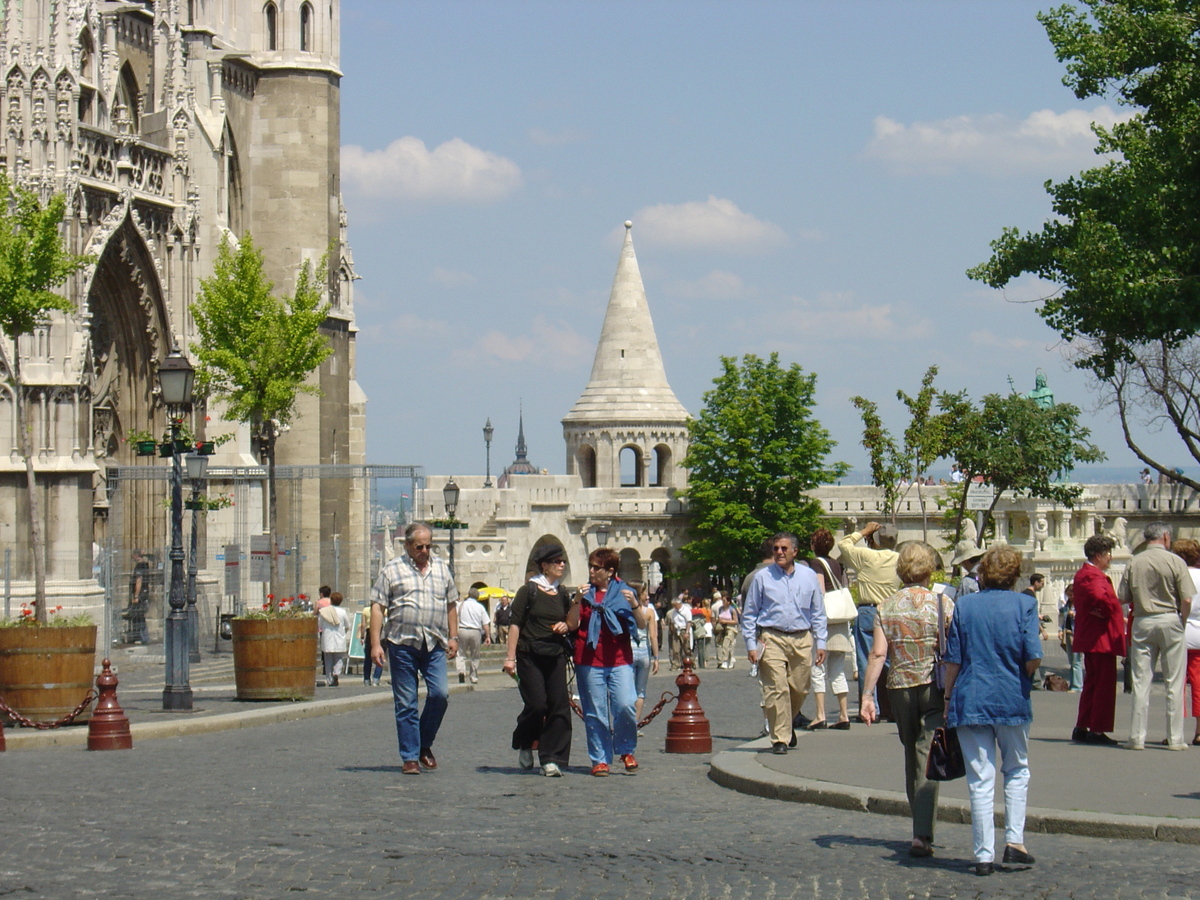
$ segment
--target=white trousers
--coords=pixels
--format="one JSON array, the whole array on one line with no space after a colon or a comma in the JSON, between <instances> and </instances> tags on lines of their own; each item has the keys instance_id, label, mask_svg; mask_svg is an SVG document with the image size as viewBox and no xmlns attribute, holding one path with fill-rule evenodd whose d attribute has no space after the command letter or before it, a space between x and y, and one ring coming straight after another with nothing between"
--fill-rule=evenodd
<instances>
[{"instance_id":1,"label":"white trousers","mask_svg":"<svg viewBox=\"0 0 1200 900\"><path fill-rule=\"evenodd\" d=\"M1173 612L1139 617L1133 620L1130 663L1133 684L1132 697L1132 717L1130 739L1132 743L1144 743L1147 733L1151 682L1156 662L1160 662L1165 687L1167 738L1169 745L1181 745L1185 743L1183 733L1183 688L1186 665L1186 650L1184 626L1179 616Z\"/></svg>"},{"instance_id":2,"label":"white trousers","mask_svg":"<svg viewBox=\"0 0 1200 900\"><path fill-rule=\"evenodd\" d=\"M846 674L846 659L847 655L845 651L828 651L825 664L814 664L812 668L811 681L811 688L814 693L824 694L826 690L826 672L831 676L832 690L835 695L848 694L848 682ZM818 717L823 716L824 710L817 710Z\"/></svg>"},{"instance_id":3,"label":"white trousers","mask_svg":"<svg viewBox=\"0 0 1200 900\"><path fill-rule=\"evenodd\" d=\"M973 845L976 862L993 862L995 858L994 845L995 832L994 801L997 746L1001 756L1004 781L1005 813L1005 835L1007 844L1023 845L1027 798L1030 775L1027 754L1029 724L1017 725L992 725L958 726L957 733L964 756L971 809Z\"/></svg>"}]
</instances>

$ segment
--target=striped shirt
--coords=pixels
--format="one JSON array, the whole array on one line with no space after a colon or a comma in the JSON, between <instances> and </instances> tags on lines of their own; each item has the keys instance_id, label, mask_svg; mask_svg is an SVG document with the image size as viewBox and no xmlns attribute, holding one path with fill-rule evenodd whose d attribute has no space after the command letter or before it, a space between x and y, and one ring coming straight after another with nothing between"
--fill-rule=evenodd
<instances>
[{"instance_id":1,"label":"striped shirt","mask_svg":"<svg viewBox=\"0 0 1200 900\"><path fill-rule=\"evenodd\" d=\"M381 641L417 647L436 645L446 649L448 642L448 610L457 601L459 596L448 566L444 560L431 556L426 571L421 573L406 554L389 561L380 572L372 591L372 604L380 606L385 617L381 633Z\"/></svg>"}]
</instances>

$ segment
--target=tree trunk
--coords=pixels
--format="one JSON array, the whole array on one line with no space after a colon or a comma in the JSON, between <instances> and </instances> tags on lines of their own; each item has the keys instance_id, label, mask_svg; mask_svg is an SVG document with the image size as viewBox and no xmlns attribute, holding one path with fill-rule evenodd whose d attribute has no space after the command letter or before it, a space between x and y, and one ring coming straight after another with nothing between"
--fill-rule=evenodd
<instances>
[{"instance_id":1,"label":"tree trunk","mask_svg":"<svg viewBox=\"0 0 1200 900\"><path fill-rule=\"evenodd\" d=\"M279 608L280 592L278 565L276 468L275 452L276 442L275 422L268 418L264 424L266 441L268 503L268 527L270 554L270 610L275 611Z\"/></svg>"},{"instance_id":2,"label":"tree trunk","mask_svg":"<svg viewBox=\"0 0 1200 900\"><path fill-rule=\"evenodd\" d=\"M928 543L928 527L926 503L923 492L923 482L919 473L917 476L918 498L922 514L922 541Z\"/></svg>"},{"instance_id":3,"label":"tree trunk","mask_svg":"<svg viewBox=\"0 0 1200 900\"><path fill-rule=\"evenodd\" d=\"M46 600L45 563L41 510L37 489L30 430L27 421L26 401L20 363L19 339L13 339L13 376L10 382L16 403L17 428L19 437L19 450L25 462L28 503L30 519L30 553L33 561L35 592L35 612L38 622L47 623L49 611Z\"/></svg>"}]
</instances>

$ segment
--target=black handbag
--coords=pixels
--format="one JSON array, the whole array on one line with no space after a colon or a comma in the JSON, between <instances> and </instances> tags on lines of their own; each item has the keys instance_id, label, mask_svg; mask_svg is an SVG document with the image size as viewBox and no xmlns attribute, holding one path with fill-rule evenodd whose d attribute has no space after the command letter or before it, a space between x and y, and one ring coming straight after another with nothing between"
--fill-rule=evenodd
<instances>
[{"instance_id":1,"label":"black handbag","mask_svg":"<svg viewBox=\"0 0 1200 900\"><path fill-rule=\"evenodd\" d=\"M966 773L965 761L955 728L940 727L935 730L927 759L926 778L933 781L949 781L964 777Z\"/></svg>"}]
</instances>

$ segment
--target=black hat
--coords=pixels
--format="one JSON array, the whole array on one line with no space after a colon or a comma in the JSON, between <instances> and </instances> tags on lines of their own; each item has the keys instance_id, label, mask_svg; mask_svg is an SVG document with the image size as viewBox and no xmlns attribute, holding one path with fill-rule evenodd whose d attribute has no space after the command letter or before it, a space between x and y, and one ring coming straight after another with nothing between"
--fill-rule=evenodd
<instances>
[{"instance_id":1,"label":"black hat","mask_svg":"<svg viewBox=\"0 0 1200 900\"><path fill-rule=\"evenodd\" d=\"M563 549L559 544L548 544L536 551L533 556L533 561L538 565L549 562L553 559L566 556Z\"/></svg>"}]
</instances>

